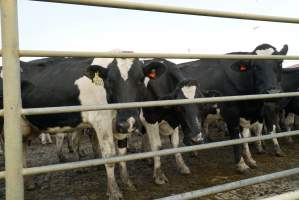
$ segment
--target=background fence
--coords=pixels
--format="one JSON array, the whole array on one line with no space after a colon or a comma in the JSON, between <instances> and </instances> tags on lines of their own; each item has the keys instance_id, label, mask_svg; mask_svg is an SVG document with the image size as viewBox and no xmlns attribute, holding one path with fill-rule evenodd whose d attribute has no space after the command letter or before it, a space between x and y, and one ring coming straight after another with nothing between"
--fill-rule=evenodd
<instances>
[{"instance_id":1,"label":"background fence","mask_svg":"<svg viewBox=\"0 0 299 200\"><path fill-rule=\"evenodd\" d=\"M4 115L5 153L5 171L0 172L0 178L6 178L6 199L11 200L20 200L24 199L24 185L23 176L78 168L132 160L172 154L180 152L187 152L245 143L282 137L298 135L299 131L294 131L256 137L226 141L207 144L156 151L109 158L98 159L30 168L23 168L22 163L22 147L21 128L20 121L21 115L26 115L67 112L99 110L106 109L120 109L138 107L143 107L184 104L193 103L205 103L257 99L299 96L299 92L264 95L253 95L194 99L131 103L115 104L96 106L81 106L22 109L20 87L20 66L19 57L24 56L36 57L51 56L108 57L133 58L184 58L189 59L193 58L234 59L280 59L299 60L299 55L289 56L265 56L196 54L146 53L122 53L100 52L42 51L23 50L19 50L18 35L17 0L1 0L2 49L1 54L3 58L4 86L4 110L0 111L0 115ZM138 10L182 14L252 20L289 23L299 23L299 18L294 18L274 16L257 15L240 13L224 12L191 8L186 8L171 6L167 6L111 0L47 0L50 2L76 4ZM188 199L233 189L256 183L288 176L299 173L299 168L296 168L275 173L234 182L163 198L161 199ZM291 194L297 198L297 195Z\"/></svg>"}]
</instances>

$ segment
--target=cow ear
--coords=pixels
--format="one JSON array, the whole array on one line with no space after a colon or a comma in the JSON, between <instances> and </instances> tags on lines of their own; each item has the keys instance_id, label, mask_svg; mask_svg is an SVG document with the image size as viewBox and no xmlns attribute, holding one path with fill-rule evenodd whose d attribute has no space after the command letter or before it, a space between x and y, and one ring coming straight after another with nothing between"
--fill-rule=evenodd
<instances>
[{"instance_id":1,"label":"cow ear","mask_svg":"<svg viewBox=\"0 0 299 200\"><path fill-rule=\"evenodd\" d=\"M92 82L98 85L104 84L103 83L103 79L107 79L108 69L98 65L90 65L87 69L85 73L83 74L86 76L90 79L92 80Z\"/></svg>"},{"instance_id":2,"label":"cow ear","mask_svg":"<svg viewBox=\"0 0 299 200\"><path fill-rule=\"evenodd\" d=\"M282 49L277 53L280 55L286 55L288 51L288 46L289 45L285 44Z\"/></svg>"},{"instance_id":3,"label":"cow ear","mask_svg":"<svg viewBox=\"0 0 299 200\"><path fill-rule=\"evenodd\" d=\"M240 62L236 62L231 65L231 69L237 72L244 72L248 71L251 67L251 63L248 61L238 61Z\"/></svg>"},{"instance_id":4,"label":"cow ear","mask_svg":"<svg viewBox=\"0 0 299 200\"><path fill-rule=\"evenodd\" d=\"M143 69L145 76L151 79L155 79L160 77L161 75L165 73L166 69L166 65L162 62L157 61L153 61L147 64L146 65Z\"/></svg>"}]
</instances>

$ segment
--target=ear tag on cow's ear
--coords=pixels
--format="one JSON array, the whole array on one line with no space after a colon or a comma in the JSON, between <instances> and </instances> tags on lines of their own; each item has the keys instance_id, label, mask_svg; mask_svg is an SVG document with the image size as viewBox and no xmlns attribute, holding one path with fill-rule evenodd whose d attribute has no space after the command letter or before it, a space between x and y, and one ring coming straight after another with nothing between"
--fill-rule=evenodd
<instances>
[{"instance_id":1,"label":"ear tag on cow's ear","mask_svg":"<svg viewBox=\"0 0 299 200\"><path fill-rule=\"evenodd\" d=\"M148 73L148 77L152 79L156 78L157 74L156 73L156 69L150 69L152 70Z\"/></svg>"},{"instance_id":2,"label":"ear tag on cow's ear","mask_svg":"<svg viewBox=\"0 0 299 200\"><path fill-rule=\"evenodd\" d=\"M96 72L94 76L92 81L93 81L94 84L98 86L102 86L103 84L103 80L100 78L99 73L100 72Z\"/></svg>"},{"instance_id":3,"label":"ear tag on cow's ear","mask_svg":"<svg viewBox=\"0 0 299 200\"><path fill-rule=\"evenodd\" d=\"M247 71L247 67L245 65L241 64L239 70L240 68L240 72L242 72Z\"/></svg>"}]
</instances>

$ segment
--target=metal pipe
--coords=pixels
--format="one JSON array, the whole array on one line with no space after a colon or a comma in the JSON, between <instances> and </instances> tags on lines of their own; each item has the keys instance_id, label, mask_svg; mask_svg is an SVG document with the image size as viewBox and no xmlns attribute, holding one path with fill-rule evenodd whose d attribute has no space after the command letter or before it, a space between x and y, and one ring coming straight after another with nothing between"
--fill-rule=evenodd
<instances>
[{"instance_id":1,"label":"metal pipe","mask_svg":"<svg viewBox=\"0 0 299 200\"><path fill-rule=\"evenodd\" d=\"M150 107L169 106L189 104L217 103L218 102L238 101L253 100L264 99L277 98L286 97L299 96L299 92L291 92L289 93L266 94L258 95L248 95L236 96L214 97L204 98L188 99L172 100L154 101L140 102L122 103L108 104L84 106L73 106L59 107L37 108L33 108L23 109L22 112L23 115L36 115L43 114L66 113L84 111L106 110L119 109L124 109L142 107ZM3 113L3 110L0 110L0 117Z\"/></svg>"},{"instance_id":2,"label":"metal pipe","mask_svg":"<svg viewBox=\"0 0 299 200\"><path fill-rule=\"evenodd\" d=\"M22 146L21 121L21 99L20 76L20 65L18 51L19 47L18 32L17 3L17 0L1 0L1 25L2 36L3 70L4 79L3 84L4 110L4 125L5 147L5 154L6 198L8 200L20 200L24 199L24 184L22 172L23 166Z\"/></svg>"},{"instance_id":3,"label":"metal pipe","mask_svg":"<svg viewBox=\"0 0 299 200\"><path fill-rule=\"evenodd\" d=\"M44 173L60 171L74 169L87 167L101 165L109 163L117 163L123 161L129 161L133 160L149 158L157 156L164 156L173 154L178 153L184 153L194 151L209 149L221 147L234 145L238 144L254 142L260 140L268 140L273 138L277 138L289 136L299 135L299 131L292 131L290 132L286 132L256 137L247 138L224 141L206 144L196 145L192 146L175 148L149 152L143 153L139 153L122 156L112 157L108 158L104 158L91 160L74 162L70 163L50 165L48 166L35 167L31 168L23 168L23 175L31 175Z\"/></svg>"},{"instance_id":4,"label":"metal pipe","mask_svg":"<svg viewBox=\"0 0 299 200\"><path fill-rule=\"evenodd\" d=\"M231 12L220 11L200 9L196 8L191 8L171 6L162 5L145 3L129 2L116 0L110 1L112 0L39 0L37 1L48 2L74 4L94 6L108 7L113 8L130 9L135 10L150 11L168 13L184 14L191 15L196 15L214 17L228 18L239 19L251 20L264 21L274 22L293 23L299 23L299 18L294 18L279 16L274 16L260 15L243 13Z\"/></svg>"},{"instance_id":5,"label":"metal pipe","mask_svg":"<svg viewBox=\"0 0 299 200\"><path fill-rule=\"evenodd\" d=\"M210 187L203 189L198 190L184 193L163 198L156 199L159 200L178 200L176 199L185 200L192 199L201 197L220 192L222 192L235 189L242 187L259 183L271 180L277 179L288 176L294 175L299 173L299 168L293 168L295 169L286 170L279 172L269 174L252 178L246 179L225 184ZM297 198L298 200L298 195Z\"/></svg>"},{"instance_id":6,"label":"metal pipe","mask_svg":"<svg viewBox=\"0 0 299 200\"><path fill-rule=\"evenodd\" d=\"M297 191L293 191L278 195L277 195L270 197L262 199L263 200L298 200L299 198L299 190L295 190Z\"/></svg>"},{"instance_id":7,"label":"metal pipe","mask_svg":"<svg viewBox=\"0 0 299 200\"><path fill-rule=\"evenodd\" d=\"M112 58L116 57L121 58L163 58L186 59L268 59L283 60L281 59L290 60L299 60L299 55L289 55L285 56L281 55L267 55L269 56L263 55L235 55L229 54L225 55L213 54L197 54L175 53L131 53L121 52L123 53L117 52L91 52L69 51L56 51L34 50L20 50L19 53L21 57L87 57L108 58Z\"/></svg>"}]
</instances>

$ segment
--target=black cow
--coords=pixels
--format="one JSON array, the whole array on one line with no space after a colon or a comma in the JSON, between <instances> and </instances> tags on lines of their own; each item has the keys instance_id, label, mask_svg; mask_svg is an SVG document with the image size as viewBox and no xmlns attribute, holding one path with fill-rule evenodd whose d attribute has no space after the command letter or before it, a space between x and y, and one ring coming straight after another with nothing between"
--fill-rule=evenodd
<instances>
[{"instance_id":1,"label":"black cow","mask_svg":"<svg viewBox=\"0 0 299 200\"><path fill-rule=\"evenodd\" d=\"M143 63L137 59L117 59L109 58L105 59L79 58L46 58L25 63L21 62L21 71L22 103L24 108L51 107L81 105L100 105L110 103L132 102L142 100L142 94L146 88L143 82L148 73ZM79 112L28 116L22 122L23 127L23 135L30 135L32 131L53 133L62 132L70 132L87 127L91 127L96 131L103 158L116 155L113 138L112 129L112 121L116 118L116 129L118 133L133 133L138 127L140 109L126 109L117 111L106 110L85 112ZM108 178L108 194L110 199L118 199L122 198L122 194L115 179L114 172L114 164L107 164L106 169ZM122 178L127 182L125 184L131 187L132 185L127 173L121 173L127 177ZM159 63L151 67L151 69L156 67L163 68L163 63ZM163 71L157 70L156 77L157 79ZM127 172L127 168L122 168L122 172ZM0 123L3 129L3 117Z\"/></svg>"},{"instance_id":2,"label":"black cow","mask_svg":"<svg viewBox=\"0 0 299 200\"><path fill-rule=\"evenodd\" d=\"M279 92L281 89L279 82L279 77L281 73L282 64L282 60L209 60L203 59L178 65L185 76L199 81L203 90L217 90L224 96L246 95L253 94L261 94ZM221 108L221 114L227 124L231 139L236 139L240 138L240 118L242 117L253 122L258 120L261 118L264 101L239 101L237 102L229 102L220 104ZM288 48L286 44L279 52L272 46L267 44L261 44L252 52L235 52L229 54L250 55L263 55L268 54L281 55L286 55ZM245 173L250 169L245 162L241 154L242 152L242 145L234 145L234 153L238 171ZM250 159L248 165L253 165L256 163L250 163Z\"/></svg>"},{"instance_id":3,"label":"black cow","mask_svg":"<svg viewBox=\"0 0 299 200\"><path fill-rule=\"evenodd\" d=\"M161 145L160 134L165 135L171 135L171 140L173 147L178 147L179 143L179 126L181 126L185 135L186 134L195 143L199 143L203 142L202 131L202 122L201 118L202 112L201 105L191 104L187 105L170 106L158 107L143 108L141 118L144 126L148 135L151 150L155 151L160 149ZM200 90L197 81L185 78L175 64L164 59L155 59L146 61L145 62L147 67L149 67L149 77L155 77L158 69L155 65L160 62L165 64L164 73L158 78L145 80L148 89L144 99L148 101L174 99L190 99L204 97ZM156 184L163 184L168 181L161 168L160 157L154 157L154 179ZM181 154L176 154L175 157L179 171L184 174L189 174L190 170L184 162Z\"/></svg>"}]
</instances>

